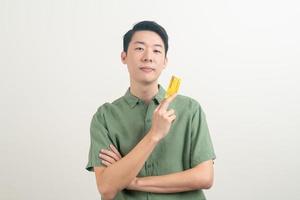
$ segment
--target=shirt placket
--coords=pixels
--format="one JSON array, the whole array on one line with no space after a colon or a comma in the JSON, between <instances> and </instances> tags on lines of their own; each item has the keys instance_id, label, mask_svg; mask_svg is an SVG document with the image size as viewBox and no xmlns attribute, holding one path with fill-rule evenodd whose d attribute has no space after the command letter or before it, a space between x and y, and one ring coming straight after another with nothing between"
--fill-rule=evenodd
<instances>
[{"instance_id":1,"label":"shirt placket","mask_svg":"<svg viewBox=\"0 0 300 200\"><path fill-rule=\"evenodd\" d=\"M151 102L148 106L146 110L145 120L144 123L145 125L144 130L147 134L150 129L152 124L152 116L155 104L152 100ZM153 162L150 155L148 159L145 163L145 168L146 176L152 176L153 172ZM151 193L147 193L147 200L150 199L151 199Z\"/></svg>"}]
</instances>

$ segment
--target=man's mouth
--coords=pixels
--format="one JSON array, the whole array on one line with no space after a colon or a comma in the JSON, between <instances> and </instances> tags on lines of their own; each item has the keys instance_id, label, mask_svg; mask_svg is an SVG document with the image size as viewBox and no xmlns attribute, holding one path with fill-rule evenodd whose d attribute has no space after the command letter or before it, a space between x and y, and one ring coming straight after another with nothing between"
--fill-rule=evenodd
<instances>
[{"instance_id":1,"label":"man's mouth","mask_svg":"<svg viewBox=\"0 0 300 200\"><path fill-rule=\"evenodd\" d=\"M155 70L153 69L155 68L147 67L141 67L140 69L144 72L149 73Z\"/></svg>"}]
</instances>

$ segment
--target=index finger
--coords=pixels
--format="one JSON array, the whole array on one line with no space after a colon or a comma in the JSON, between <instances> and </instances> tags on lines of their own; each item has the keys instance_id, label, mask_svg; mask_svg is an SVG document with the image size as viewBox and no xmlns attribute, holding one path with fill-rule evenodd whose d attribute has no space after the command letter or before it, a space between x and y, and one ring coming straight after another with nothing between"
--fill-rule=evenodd
<instances>
[{"instance_id":1,"label":"index finger","mask_svg":"<svg viewBox=\"0 0 300 200\"><path fill-rule=\"evenodd\" d=\"M170 103L174 100L177 95L177 93L176 93L172 95L162 101L159 109L167 110L168 107Z\"/></svg>"},{"instance_id":2,"label":"index finger","mask_svg":"<svg viewBox=\"0 0 300 200\"><path fill-rule=\"evenodd\" d=\"M111 144L110 147L113 152L121 159L123 157L121 155L114 145Z\"/></svg>"}]
</instances>

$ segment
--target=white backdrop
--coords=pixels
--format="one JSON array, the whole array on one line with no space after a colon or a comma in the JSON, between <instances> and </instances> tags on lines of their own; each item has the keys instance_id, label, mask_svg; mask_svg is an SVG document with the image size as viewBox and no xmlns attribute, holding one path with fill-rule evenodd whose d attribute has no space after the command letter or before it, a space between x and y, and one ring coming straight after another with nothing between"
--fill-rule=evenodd
<instances>
[{"instance_id":1,"label":"white backdrop","mask_svg":"<svg viewBox=\"0 0 300 200\"><path fill-rule=\"evenodd\" d=\"M299 87L300 47L299 35L300 3L295 0L278 1L264 0L241 1L237 0L215 1L160 1L72 0L0 0L0 138L0 199L7 200L100 199L96 187L94 175L85 171L89 145L89 128L91 117L99 106L105 102L110 102L124 94L129 84L127 69L120 61L120 53L122 49L122 36L135 23L142 20L154 20L166 28L170 37L169 66L161 75L160 83L166 88L172 73L184 79L179 93L196 98L205 110L217 157L215 164L215 182L213 188L205 192L208 199L247 200L266 200L299 199L300 165L299 154L300 91Z\"/></svg>"}]
</instances>

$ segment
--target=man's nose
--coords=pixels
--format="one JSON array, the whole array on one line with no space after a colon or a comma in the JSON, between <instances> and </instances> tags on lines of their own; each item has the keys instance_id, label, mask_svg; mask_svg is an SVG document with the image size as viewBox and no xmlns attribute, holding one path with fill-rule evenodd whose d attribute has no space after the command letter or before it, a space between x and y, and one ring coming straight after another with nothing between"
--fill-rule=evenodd
<instances>
[{"instance_id":1,"label":"man's nose","mask_svg":"<svg viewBox=\"0 0 300 200\"><path fill-rule=\"evenodd\" d=\"M146 62L153 62L152 56L150 51L145 51L143 57L143 61Z\"/></svg>"}]
</instances>

